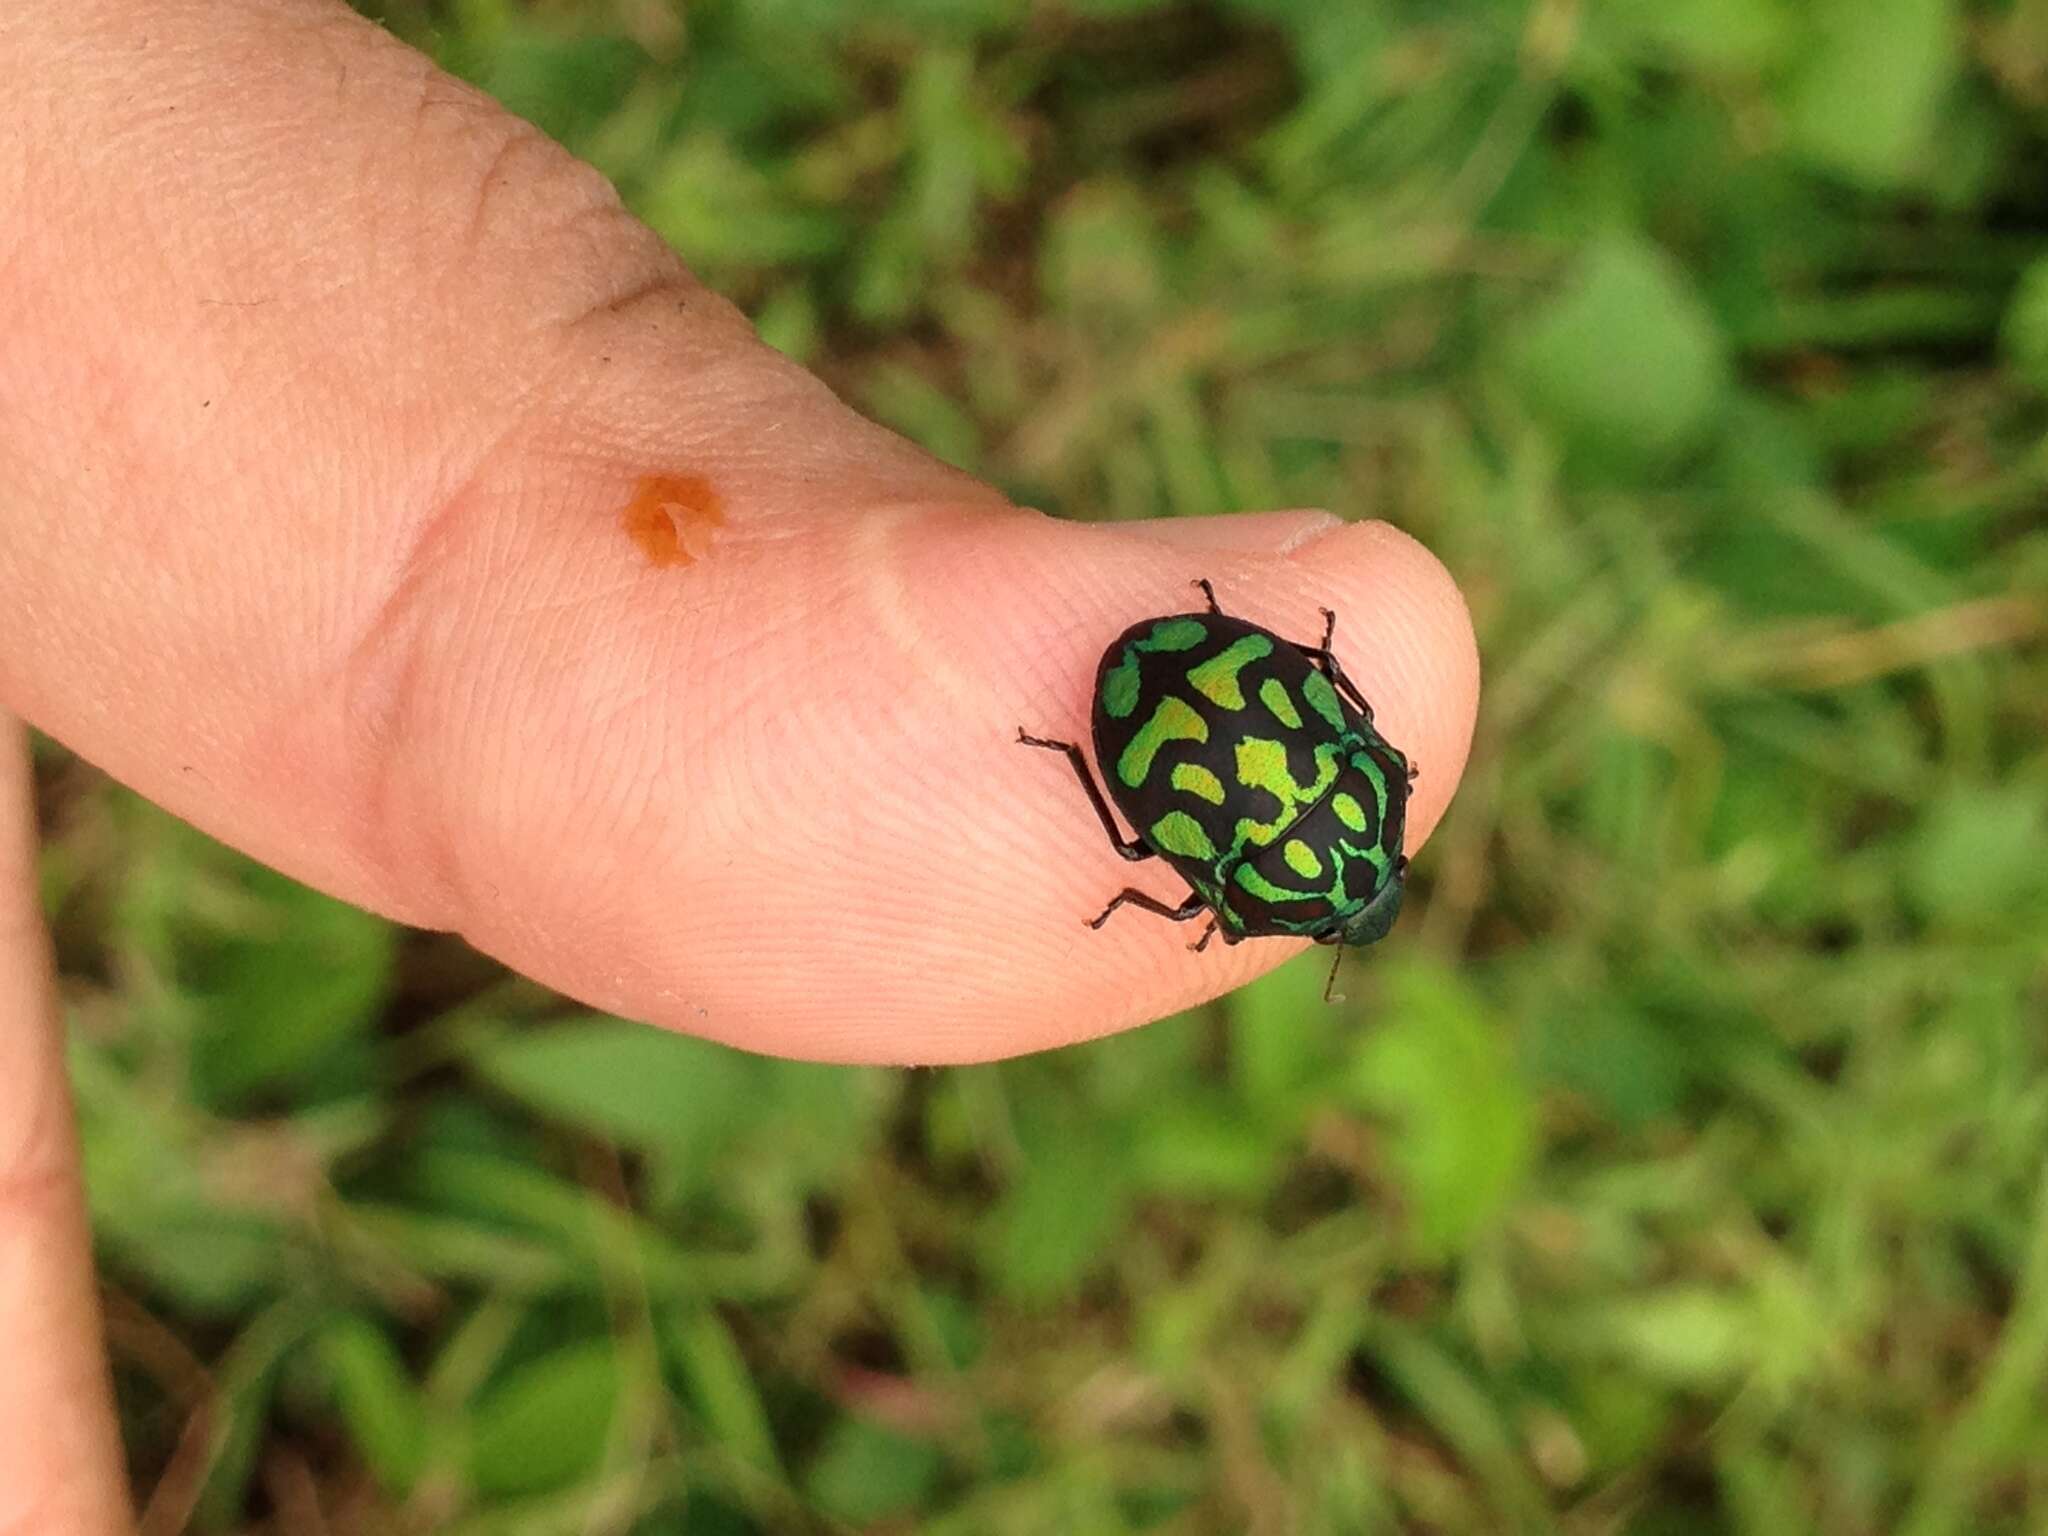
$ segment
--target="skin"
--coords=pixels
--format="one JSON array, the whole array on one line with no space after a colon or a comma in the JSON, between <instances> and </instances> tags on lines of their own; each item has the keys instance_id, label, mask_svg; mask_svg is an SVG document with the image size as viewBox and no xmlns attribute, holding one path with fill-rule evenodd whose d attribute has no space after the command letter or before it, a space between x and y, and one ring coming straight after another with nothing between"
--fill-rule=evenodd
<instances>
[{"instance_id":1,"label":"skin","mask_svg":"<svg viewBox=\"0 0 2048 1536\"><path fill-rule=\"evenodd\" d=\"M843 1061L972 1062L1133 1026L1238 985L1301 947L1274 940L1189 955L1185 930L1132 913L1108 936L1082 927L1127 876L1060 763L1014 746L1016 725L1081 739L1099 649L1137 615L1185 609L1193 576L1209 576L1229 610L1292 634L1336 607L1346 663L1388 734L1424 768L1410 807L1410 854L1446 808L1469 745L1479 677L1466 609L1438 562L1396 530L1301 511L1101 529L1031 514L852 413L697 283L589 169L379 31L325 0L76 0L0 10L0 314L0 704L178 814L300 879L406 923L458 931L508 964L598 1007L762 1051ZM126 1523L45 951L37 926L23 751L11 724L0 738L0 1361L0 1534L117 1532ZM694 562L653 561L620 519L648 475L690 476L716 494L724 524Z\"/></svg>"}]
</instances>

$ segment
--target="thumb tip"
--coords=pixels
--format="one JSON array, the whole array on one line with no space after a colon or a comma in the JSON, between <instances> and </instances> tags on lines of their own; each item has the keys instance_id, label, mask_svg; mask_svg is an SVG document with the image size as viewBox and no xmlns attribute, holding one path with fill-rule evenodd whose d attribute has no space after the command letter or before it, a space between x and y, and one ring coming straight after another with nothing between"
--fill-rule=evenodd
<instances>
[{"instance_id":1,"label":"thumb tip","mask_svg":"<svg viewBox=\"0 0 2048 1536\"><path fill-rule=\"evenodd\" d=\"M1337 613L1336 648L1374 705L1384 733L1422 767L1410 813L1410 846L1419 845L1441 817L1464 769L1476 722L1481 667L1468 604L1453 575L1430 549L1395 525L1379 520L1348 521L1322 509L1292 509L1110 525L1116 534L1170 549L1186 563L1187 577L1209 577L1224 608L1296 639L1312 637L1324 607Z\"/></svg>"}]
</instances>

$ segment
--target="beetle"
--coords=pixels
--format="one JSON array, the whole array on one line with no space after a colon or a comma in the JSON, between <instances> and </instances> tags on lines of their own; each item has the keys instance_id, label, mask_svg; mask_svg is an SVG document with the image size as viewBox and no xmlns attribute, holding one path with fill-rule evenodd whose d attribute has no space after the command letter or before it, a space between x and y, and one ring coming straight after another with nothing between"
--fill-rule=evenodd
<instances>
[{"instance_id":1,"label":"beetle","mask_svg":"<svg viewBox=\"0 0 2048 1536\"><path fill-rule=\"evenodd\" d=\"M1078 744L1018 733L1019 744L1065 754L1118 854L1131 862L1161 857L1189 882L1191 893L1177 907L1127 887L1087 924L1096 930L1126 904L1180 923L1208 915L1209 924L1191 948L1199 953L1218 934L1228 946L1249 937L1294 936L1333 946L1369 944L1387 935L1401 908L1407 864L1402 852L1407 798L1417 769L1375 729L1373 711L1333 653L1337 615L1325 607L1322 643L1302 645L1222 611L1210 582L1198 579L1207 611L1166 615L1133 623L1104 651L1096 674L1091 715L1093 747L1109 792L1099 787ZM1138 832L1126 839L1111 810L1112 801Z\"/></svg>"}]
</instances>

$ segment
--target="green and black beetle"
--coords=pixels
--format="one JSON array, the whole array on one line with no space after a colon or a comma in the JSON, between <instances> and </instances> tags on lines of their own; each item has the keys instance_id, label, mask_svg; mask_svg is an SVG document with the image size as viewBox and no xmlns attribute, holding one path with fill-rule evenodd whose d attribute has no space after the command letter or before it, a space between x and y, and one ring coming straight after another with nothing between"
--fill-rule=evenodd
<instances>
[{"instance_id":1,"label":"green and black beetle","mask_svg":"<svg viewBox=\"0 0 2048 1536\"><path fill-rule=\"evenodd\" d=\"M1088 926L1097 928L1126 903L1179 922L1210 915L1198 951L1218 932L1229 945L1249 936L1296 936L1331 945L1366 945L1386 935L1400 910L1407 861L1402 854L1406 804L1415 769L1374 729L1372 708L1345 674L1331 648L1337 618L1329 609L1321 645L1294 644L1255 624L1223 614L1208 581L1199 581L1208 611L1148 619L1131 626L1106 649L1097 671L1092 710L1093 747L1110 791L1106 800L1077 745L1018 734L1021 744L1065 753L1118 852L1129 861L1161 856L1189 881L1193 892L1176 908L1135 889L1124 889ZM1111 800L1139 833L1127 841L1111 813Z\"/></svg>"}]
</instances>

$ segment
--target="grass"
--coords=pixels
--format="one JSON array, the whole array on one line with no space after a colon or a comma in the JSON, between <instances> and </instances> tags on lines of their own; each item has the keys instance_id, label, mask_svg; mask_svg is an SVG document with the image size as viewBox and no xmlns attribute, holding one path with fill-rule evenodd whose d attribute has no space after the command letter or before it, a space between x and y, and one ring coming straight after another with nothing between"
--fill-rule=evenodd
<instances>
[{"instance_id":1,"label":"grass","mask_svg":"<svg viewBox=\"0 0 2048 1536\"><path fill-rule=\"evenodd\" d=\"M682 13L640 0L387 2L381 18L593 159L705 277L861 407L1036 506L1101 519L1308 504L1389 517L1439 551L1471 596L1489 679L1472 772L1424 858L1402 940L1348 976L1349 1006L1324 1010L1314 961L1132 1036L999 1067L907 1075L769 1063L587 1017L442 939L397 931L267 874L46 751L47 865L128 1444L153 1531L205 1531L1171 1533L2023 1533L2048 1524L2048 827L2048 195L2048 9L1955 0L1233 0L705 0Z\"/></svg>"}]
</instances>

